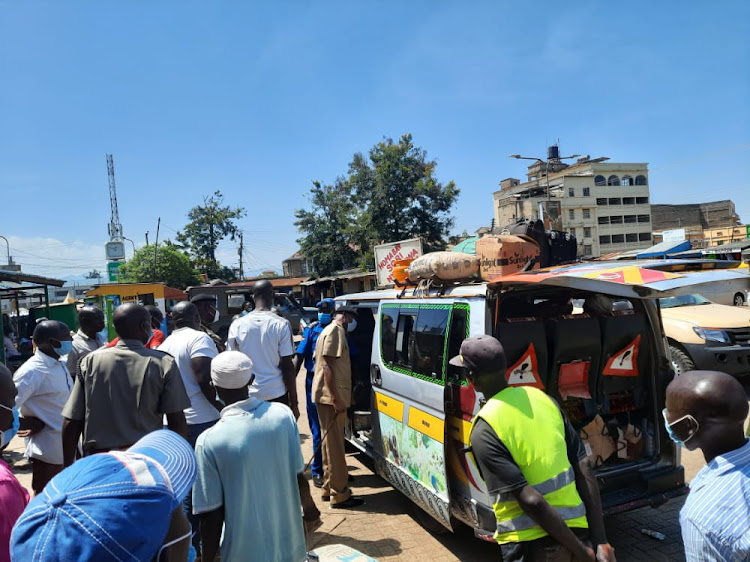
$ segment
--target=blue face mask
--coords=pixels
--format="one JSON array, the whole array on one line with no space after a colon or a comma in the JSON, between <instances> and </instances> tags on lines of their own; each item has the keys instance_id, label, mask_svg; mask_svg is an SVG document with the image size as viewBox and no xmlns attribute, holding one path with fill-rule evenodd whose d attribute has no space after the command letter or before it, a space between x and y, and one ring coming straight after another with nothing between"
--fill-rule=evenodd
<instances>
[{"instance_id":1,"label":"blue face mask","mask_svg":"<svg viewBox=\"0 0 750 562\"><path fill-rule=\"evenodd\" d=\"M318 320L322 325L326 325L331 323L332 319L332 317L330 313L318 313Z\"/></svg>"},{"instance_id":2,"label":"blue face mask","mask_svg":"<svg viewBox=\"0 0 750 562\"><path fill-rule=\"evenodd\" d=\"M69 341L60 341L61 347L55 349L56 353L60 356L66 356L72 351L73 347L73 342L68 340Z\"/></svg>"},{"instance_id":3,"label":"blue face mask","mask_svg":"<svg viewBox=\"0 0 750 562\"><path fill-rule=\"evenodd\" d=\"M12 411L13 415L13 419L12 426L8 429L0 433L0 448L2 448L11 441L17 432L20 426L19 411L15 405L11 408L0 404L1 408Z\"/></svg>"},{"instance_id":4,"label":"blue face mask","mask_svg":"<svg viewBox=\"0 0 750 562\"><path fill-rule=\"evenodd\" d=\"M691 439L697 432L699 428L699 424L695 418L689 414L678 419L670 424L667 419L666 415L667 409L665 408L662 413L663 415L665 428L671 440L679 446L681 447L685 447L685 443ZM672 426L683 421L683 420L688 419L695 423L696 429L689 429L688 437L684 441L679 439L672 428Z\"/></svg>"}]
</instances>

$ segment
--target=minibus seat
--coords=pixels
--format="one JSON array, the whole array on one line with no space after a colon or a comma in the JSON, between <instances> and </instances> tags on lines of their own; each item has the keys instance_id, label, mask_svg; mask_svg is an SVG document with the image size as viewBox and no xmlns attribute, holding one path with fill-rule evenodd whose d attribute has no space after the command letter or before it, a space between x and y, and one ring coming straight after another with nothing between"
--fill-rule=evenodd
<instances>
[{"instance_id":1,"label":"minibus seat","mask_svg":"<svg viewBox=\"0 0 750 562\"><path fill-rule=\"evenodd\" d=\"M551 318L546 321L546 331L549 353L550 375L548 379L548 393L559 400L573 420L582 417L573 415L573 411L592 417L596 411L599 366L601 354L600 328L598 319L587 314L580 315ZM571 402L566 407L565 402Z\"/></svg>"},{"instance_id":2,"label":"minibus seat","mask_svg":"<svg viewBox=\"0 0 750 562\"><path fill-rule=\"evenodd\" d=\"M533 386L544 390L547 386L548 371L548 356L547 341L543 319L530 317L506 319L498 323L495 335L503 345L507 361L507 367L506 376L509 386Z\"/></svg>"},{"instance_id":3,"label":"minibus seat","mask_svg":"<svg viewBox=\"0 0 750 562\"><path fill-rule=\"evenodd\" d=\"M650 343L647 339L649 332L646 317L631 310L619 310L600 317L602 349L599 378L599 392L603 399L603 414L611 414L633 410L643 406L646 398L647 378L650 367Z\"/></svg>"}]
</instances>

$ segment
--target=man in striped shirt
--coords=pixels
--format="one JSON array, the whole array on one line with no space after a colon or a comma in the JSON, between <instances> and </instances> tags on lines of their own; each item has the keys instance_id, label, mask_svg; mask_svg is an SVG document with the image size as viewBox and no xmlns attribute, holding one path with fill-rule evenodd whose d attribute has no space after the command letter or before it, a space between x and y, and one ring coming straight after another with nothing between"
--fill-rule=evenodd
<instances>
[{"instance_id":1,"label":"man in striped shirt","mask_svg":"<svg viewBox=\"0 0 750 562\"><path fill-rule=\"evenodd\" d=\"M750 442L743 433L743 426L748 414L748 404L744 388L734 377L723 373L708 371L692 371L677 377L667 386L666 407L663 413L668 434L677 444L690 450L701 449L707 464L690 483L691 491L680 513L680 520L687 561L750 561Z\"/></svg>"}]
</instances>

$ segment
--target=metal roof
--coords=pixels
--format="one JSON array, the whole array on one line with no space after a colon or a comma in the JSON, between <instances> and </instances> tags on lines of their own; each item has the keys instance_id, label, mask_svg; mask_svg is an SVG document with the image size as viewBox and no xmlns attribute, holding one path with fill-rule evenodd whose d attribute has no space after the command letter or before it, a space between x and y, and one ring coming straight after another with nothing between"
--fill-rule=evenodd
<instances>
[{"instance_id":1,"label":"metal roof","mask_svg":"<svg viewBox=\"0 0 750 562\"><path fill-rule=\"evenodd\" d=\"M740 252L745 249L750 247L750 238L745 240L732 242L718 246L715 246L710 248L702 249L701 252L703 255L712 254L723 254Z\"/></svg>"},{"instance_id":2,"label":"metal roof","mask_svg":"<svg viewBox=\"0 0 750 562\"><path fill-rule=\"evenodd\" d=\"M0 282L7 281L18 283L29 283L39 285L49 285L58 287L62 287L66 281L63 280L41 276L3 270L0 270Z\"/></svg>"}]
</instances>

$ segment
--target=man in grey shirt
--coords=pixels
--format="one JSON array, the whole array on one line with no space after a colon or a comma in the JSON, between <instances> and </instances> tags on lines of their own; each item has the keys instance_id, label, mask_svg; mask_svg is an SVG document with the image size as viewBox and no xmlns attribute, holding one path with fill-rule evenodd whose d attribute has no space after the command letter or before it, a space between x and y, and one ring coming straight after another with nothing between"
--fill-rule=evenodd
<instances>
[{"instance_id":1,"label":"man in grey shirt","mask_svg":"<svg viewBox=\"0 0 750 562\"><path fill-rule=\"evenodd\" d=\"M116 308L112 321L121 341L114 347L90 354L82 360L72 393L63 411L63 449L65 467L73 463L78 439L83 432L85 455L116 449L126 449L145 435L162 427L163 416L166 415L168 428L187 437L187 427L183 410L191 405L175 360L169 354L144 347L152 335L151 318L147 310L138 304L128 303Z\"/></svg>"},{"instance_id":2,"label":"man in grey shirt","mask_svg":"<svg viewBox=\"0 0 750 562\"><path fill-rule=\"evenodd\" d=\"M105 326L104 315L102 310L95 306L84 306L78 313L79 329L73 337L73 342L72 349L68 355L66 365L69 372L74 380L78 374L78 364L85 356L103 346L103 342L98 340L98 332L102 331Z\"/></svg>"}]
</instances>

